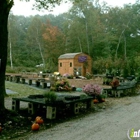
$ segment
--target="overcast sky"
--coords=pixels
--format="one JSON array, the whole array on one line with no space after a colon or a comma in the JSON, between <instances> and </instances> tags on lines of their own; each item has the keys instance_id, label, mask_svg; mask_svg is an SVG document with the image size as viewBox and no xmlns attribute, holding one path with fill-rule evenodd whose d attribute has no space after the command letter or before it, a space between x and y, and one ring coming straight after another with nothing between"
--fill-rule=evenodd
<instances>
[{"instance_id":1,"label":"overcast sky","mask_svg":"<svg viewBox=\"0 0 140 140\"><path fill-rule=\"evenodd\" d=\"M70 9L71 6L69 2L69 4L61 4L61 6L55 6L57 7L53 9L53 12L44 11L42 12L37 11L33 10L32 11L33 6L33 2L34 4L33 0L30 1L32 2L25 2L18 0L14 0L14 5L12 9L10 10L12 11L14 15L23 15L27 16L39 14L41 15L50 13L56 15L69 11L67 10ZM101 1L105 1L111 6L123 6L123 4L127 4L129 3L134 4L135 2L135 0L99 0Z\"/></svg>"}]
</instances>

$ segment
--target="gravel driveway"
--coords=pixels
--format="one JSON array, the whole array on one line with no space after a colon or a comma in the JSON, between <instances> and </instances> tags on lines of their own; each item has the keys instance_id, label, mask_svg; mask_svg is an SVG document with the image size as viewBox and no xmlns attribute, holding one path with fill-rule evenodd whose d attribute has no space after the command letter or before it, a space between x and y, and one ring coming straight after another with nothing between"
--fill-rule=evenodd
<instances>
[{"instance_id":1,"label":"gravel driveway","mask_svg":"<svg viewBox=\"0 0 140 140\"><path fill-rule=\"evenodd\" d=\"M108 101L113 103L113 104L105 109L100 109L100 111L95 113L89 114L82 118L80 118L62 123L57 125L56 126L46 130L37 132L38 133L32 133L29 135L25 137L21 138L18 139L21 140L129 140L129 139L127 135L128 131L130 137L131 130L134 129L134 131L138 131L140 128L140 96L136 96L134 97L128 97L111 99L107 99ZM140 139L140 137L136 138L131 138L135 140L136 140Z\"/></svg>"}]
</instances>

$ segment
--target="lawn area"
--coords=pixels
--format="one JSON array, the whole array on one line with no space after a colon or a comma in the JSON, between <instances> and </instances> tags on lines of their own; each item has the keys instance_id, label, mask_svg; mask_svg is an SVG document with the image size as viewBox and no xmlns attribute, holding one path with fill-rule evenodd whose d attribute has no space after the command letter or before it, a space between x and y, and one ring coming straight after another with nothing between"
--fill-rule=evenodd
<instances>
[{"instance_id":1,"label":"lawn area","mask_svg":"<svg viewBox=\"0 0 140 140\"><path fill-rule=\"evenodd\" d=\"M25 97L32 94L44 94L42 93L46 90L44 89L40 89L33 86L30 86L26 84L22 84L11 82L6 81L5 83L6 87L6 89L10 90L17 93L18 94L8 94L9 96L16 97Z\"/></svg>"}]
</instances>

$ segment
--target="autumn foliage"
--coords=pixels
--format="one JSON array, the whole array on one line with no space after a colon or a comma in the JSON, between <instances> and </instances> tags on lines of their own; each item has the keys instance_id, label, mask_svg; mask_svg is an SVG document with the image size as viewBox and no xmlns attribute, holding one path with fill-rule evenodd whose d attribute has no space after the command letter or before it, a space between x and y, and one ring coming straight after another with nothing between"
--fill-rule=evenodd
<instances>
[{"instance_id":1,"label":"autumn foliage","mask_svg":"<svg viewBox=\"0 0 140 140\"><path fill-rule=\"evenodd\" d=\"M62 33L58 28L59 27L51 25L50 21L48 20L47 19L47 23L46 27L44 35L43 33L43 38L47 41L51 42L55 42L59 41L60 37L62 40L64 37Z\"/></svg>"},{"instance_id":2,"label":"autumn foliage","mask_svg":"<svg viewBox=\"0 0 140 140\"><path fill-rule=\"evenodd\" d=\"M56 26L53 26L48 19L47 22L44 26L44 31L43 36L42 34L45 44L45 53L47 54L46 57L47 57L46 60L51 60L51 64L57 62L58 57L65 52L65 36L61 30ZM54 65L56 65L55 63Z\"/></svg>"}]
</instances>

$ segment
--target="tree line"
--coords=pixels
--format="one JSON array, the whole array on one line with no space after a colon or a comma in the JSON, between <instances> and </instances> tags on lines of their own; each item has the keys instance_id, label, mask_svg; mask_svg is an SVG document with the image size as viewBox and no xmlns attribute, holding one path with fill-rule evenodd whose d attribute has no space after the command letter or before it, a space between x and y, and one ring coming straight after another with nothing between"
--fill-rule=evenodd
<instances>
[{"instance_id":1,"label":"tree line","mask_svg":"<svg viewBox=\"0 0 140 140\"><path fill-rule=\"evenodd\" d=\"M93 61L93 70L95 73L95 70L101 72L105 69L114 67L121 68L128 66L132 68L137 69L140 65L139 63L140 59L139 53L140 55L140 29L139 25L140 17L140 5L138 1L134 4L127 4L122 7L109 7L105 2L101 3L98 1L93 1L85 0L77 3L73 3L72 8L66 13L61 14L57 16L51 15L47 15L41 16L39 15L26 17L22 16L16 16L11 13L9 17L8 27L9 31L8 44L8 60L7 65L12 69L15 67L30 67L34 68L37 64L44 64L44 69L47 70L53 71L57 70L58 57L62 54L65 53L82 52L88 54L92 57Z\"/></svg>"}]
</instances>

